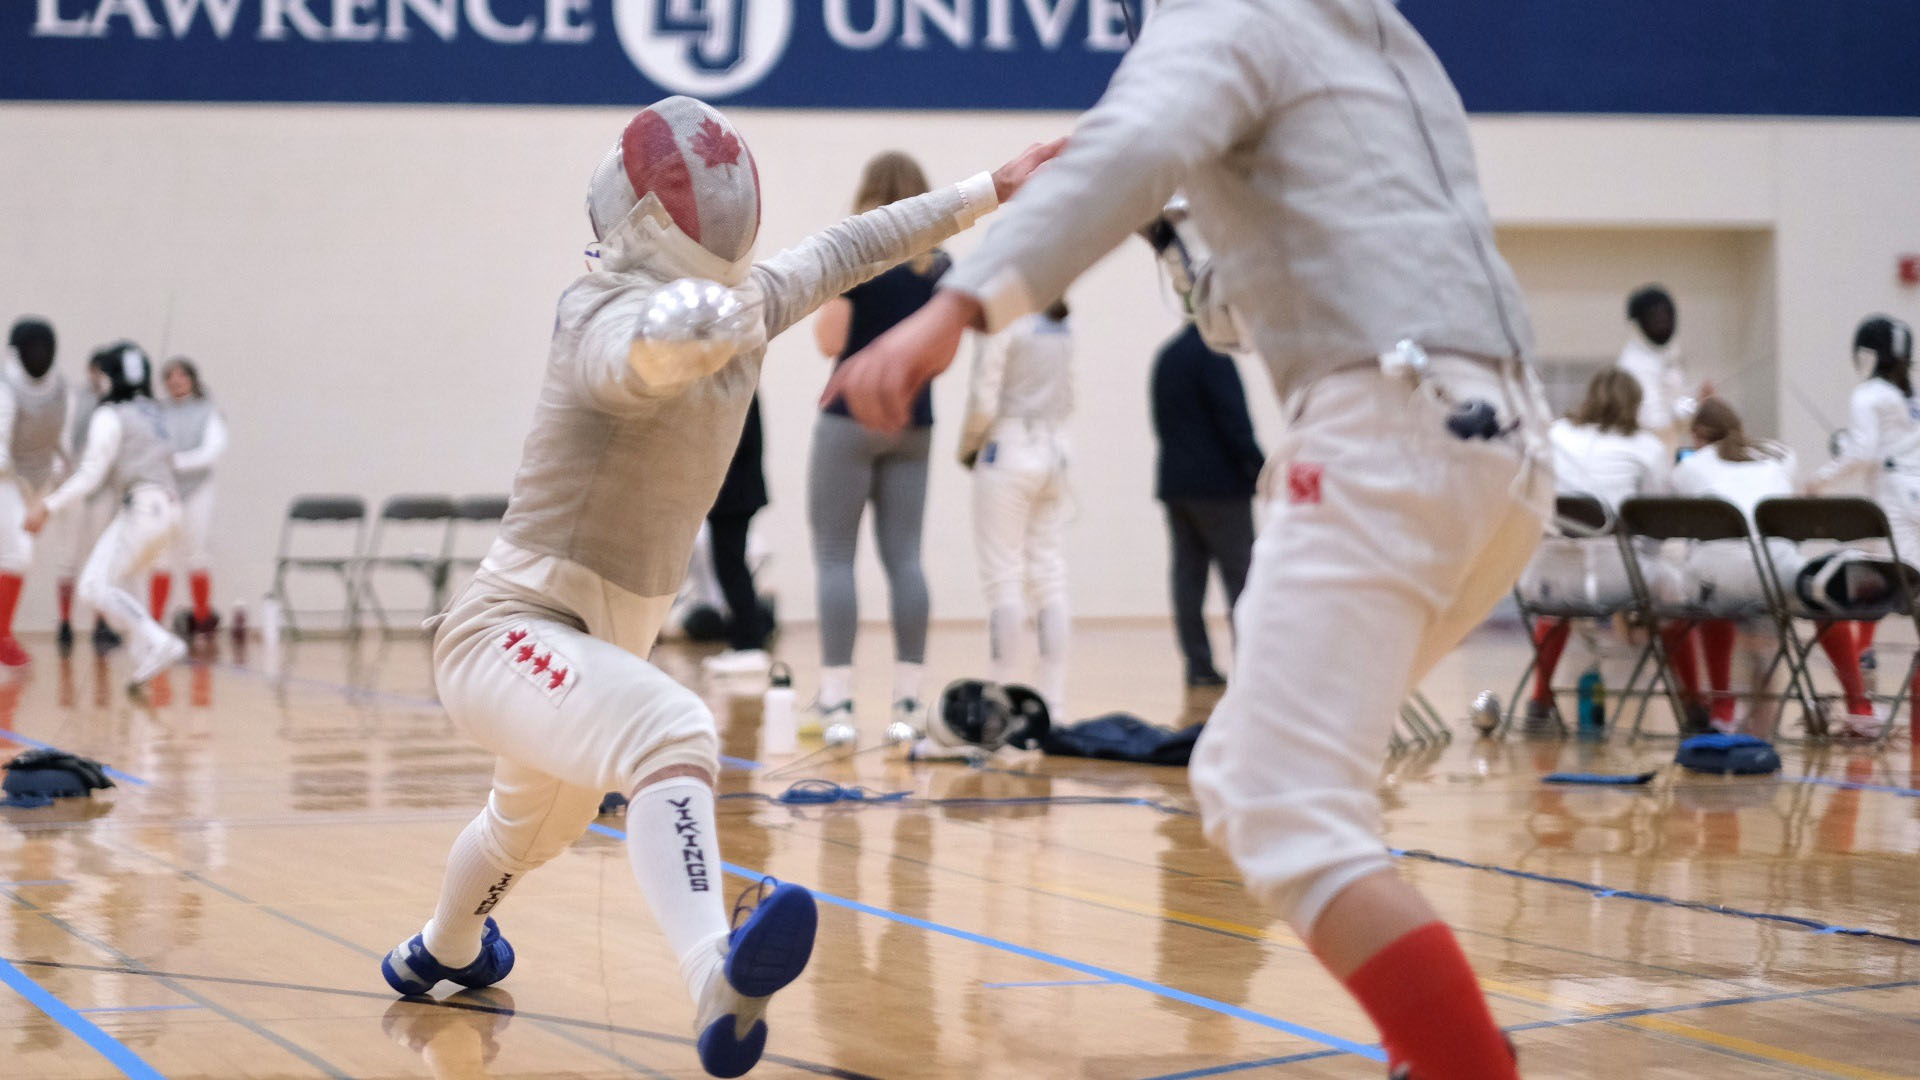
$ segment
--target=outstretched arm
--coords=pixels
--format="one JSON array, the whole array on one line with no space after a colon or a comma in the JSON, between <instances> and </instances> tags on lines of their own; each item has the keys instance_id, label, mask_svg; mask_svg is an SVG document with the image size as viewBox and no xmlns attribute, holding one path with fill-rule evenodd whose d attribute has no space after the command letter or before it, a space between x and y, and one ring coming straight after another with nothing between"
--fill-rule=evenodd
<instances>
[{"instance_id":1,"label":"outstretched arm","mask_svg":"<svg viewBox=\"0 0 1920 1080\"><path fill-rule=\"evenodd\" d=\"M37 532L50 515L57 513L92 494L105 480L120 447L122 433L118 415L111 408L95 408L89 420L85 452L78 467L41 505L30 510L27 524L30 532Z\"/></svg>"},{"instance_id":2,"label":"outstretched arm","mask_svg":"<svg viewBox=\"0 0 1920 1080\"><path fill-rule=\"evenodd\" d=\"M750 276L765 297L766 335L771 339L830 300L899 263L927 251L971 225L1011 197L1037 168L1060 152L1064 139L1031 147L1020 156L991 173L982 173L958 184L899 201L844 220L753 266Z\"/></svg>"},{"instance_id":3,"label":"outstretched arm","mask_svg":"<svg viewBox=\"0 0 1920 1080\"><path fill-rule=\"evenodd\" d=\"M1098 104L1083 117L1059 161L1044 172L972 255L960 261L934 300L843 365L828 385L827 397L844 398L854 416L870 427L893 431L904 425L913 394L942 369L940 357L967 327L996 331L1063 293L1077 276L1158 212L1194 166L1225 154L1253 129L1278 93L1273 81L1283 73L1287 44L1273 40L1278 32L1260 7L1223 0L1168 0L1156 12Z\"/></svg>"}]
</instances>

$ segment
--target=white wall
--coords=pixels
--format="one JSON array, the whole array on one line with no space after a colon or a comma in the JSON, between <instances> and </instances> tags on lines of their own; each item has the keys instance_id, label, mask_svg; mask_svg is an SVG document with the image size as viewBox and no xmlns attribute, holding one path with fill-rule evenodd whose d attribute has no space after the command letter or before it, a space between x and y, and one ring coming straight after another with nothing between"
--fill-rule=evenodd
<instances>
[{"instance_id":1,"label":"white wall","mask_svg":"<svg viewBox=\"0 0 1920 1080\"><path fill-rule=\"evenodd\" d=\"M510 478L540 374L555 296L580 267L583 177L625 120L619 110L2 105L0 118L0 319L28 310L50 316L63 336L62 366L75 373L92 346L123 335L198 358L234 429L234 449L222 474L221 592L253 599L264 589L281 508L295 491L503 490ZM1680 291L1690 347L1717 372L1744 356L1779 355L1780 388L1740 393L1759 419L1770 406L1804 456L1823 446L1825 433L1786 392L1799 385L1832 417L1844 414L1847 338L1857 317L1875 308L1915 317L1914 296L1893 284L1895 254L1920 245L1920 205L1907 189L1920 161L1920 124L1484 118L1476 122L1492 205L1536 302L1549 351L1573 355L1618 349L1620 292L1641 277L1665 277ZM1078 426L1075 602L1088 615L1164 613L1164 540L1152 489L1144 377L1154 348L1176 327L1140 246L1130 243L1091 272L1072 294L1084 356ZM763 245L770 250L843 213L861 159L883 147L913 150L936 179L958 179L1068 125L1053 114L841 114L741 111L735 116L755 150L767 188ZM764 389L773 505L765 521L780 557L774 577L788 616L810 616L813 592L804 520L805 450L825 366L802 331L774 343ZM948 464L964 389L958 372L943 379L926 559L940 617L980 614L967 522L965 474ZM1263 437L1277 432L1277 407L1256 368L1245 368ZM870 556L862 582L868 614L880 614L884 590ZM31 584L27 623L45 625L50 588Z\"/></svg>"}]
</instances>

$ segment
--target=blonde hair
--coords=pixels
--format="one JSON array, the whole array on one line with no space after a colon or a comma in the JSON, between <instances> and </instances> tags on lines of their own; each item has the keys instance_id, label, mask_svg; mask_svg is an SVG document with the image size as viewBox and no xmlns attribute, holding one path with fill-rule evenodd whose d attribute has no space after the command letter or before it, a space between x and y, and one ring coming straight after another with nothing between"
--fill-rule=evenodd
<instances>
[{"instance_id":1,"label":"blonde hair","mask_svg":"<svg viewBox=\"0 0 1920 1080\"><path fill-rule=\"evenodd\" d=\"M1569 417L1575 424L1594 427L1624 435L1633 435L1639 430L1638 415L1643 396L1641 385L1630 373L1616 367L1599 371L1589 383L1584 401Z\"/></svg>"},{"instance_id":2,"label":"blonde hair","mask_svg":"<svg viewBox=\"0 0 1920 1080\"><path fill-rule=\"evenodd\" d=\"M1700 403L1691 424L1692 433L1702 445L1716 447L1721 458L1728 462L1749 462L1761 457L1781 459L1785 456L1784 448L1775 443L1754 439L1747 435L1741 418L1731 405L1718 398L1708 398Z\"/></svg>"},{"instance_id":3,"label":"blonde hair","mask_svg":"<svg viewBox=\"0 0 1920 1080\"><path fill-rule=\"evenodd\" d=\"M901 151L886 151L869 160L863 170L853 203L853 213L861 214L897 201L927 193L930 189L924 172L914 159ZM924 275L932 269L935 257L933 252L925 252L910 260L909 264L915 273Z\"/></svg>"}]
</instances>

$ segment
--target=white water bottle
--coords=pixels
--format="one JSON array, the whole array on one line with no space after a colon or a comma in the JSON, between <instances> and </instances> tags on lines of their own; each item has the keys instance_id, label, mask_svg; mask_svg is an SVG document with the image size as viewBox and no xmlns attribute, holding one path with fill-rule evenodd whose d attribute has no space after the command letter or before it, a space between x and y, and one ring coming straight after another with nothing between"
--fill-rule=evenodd
<instances>
[{"instance_id":1,"label":"white water bottle","mask_svg":"<svg viewBox=\"0 0 1920 1080\"><path fill-rule=\"evenodd\" d=\"M796 697L790 668L785 663L775 662L769 670L770 684L763 697L762 726L762 751L765 756L793 754L797 749L797 722L795 710Z\"/></svg>"},{"instance_id":2,"label":"white water bottle","mask_svg":"<svg viewBox=\"0 0 1920 1080\"><path fill-rule=\"evenodd\" d=\"M280 604L274 596L268 596L263 601L261 607L261 634L263 646L270 655L277 655L280 644L280 638L282 626L282 613Z\"/></svg>"}]
</instances>

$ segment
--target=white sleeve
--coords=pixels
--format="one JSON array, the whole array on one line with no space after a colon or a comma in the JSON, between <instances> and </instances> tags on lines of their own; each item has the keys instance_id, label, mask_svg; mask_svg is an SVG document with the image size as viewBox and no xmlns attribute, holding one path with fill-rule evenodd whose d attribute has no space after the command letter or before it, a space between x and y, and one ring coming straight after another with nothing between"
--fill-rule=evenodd
<instances>
[{"instance_id":1,"label":"white sleeve","mask_svg":"<svg viewBox=\"0 0 1920 1080\"><path fill-rule=\"evenodd\" d=\"M1880 421L1876 400L1870 386L1864 384L1851 395L1848 435L1841 442L1841 454L1814 472L1809 482L1810 488L1817 491L1856 476L1870 476L1883 466Z\"/></svg>"},{"instance_id":2,"label":"white sleeve","mask_svg":"<svg viewBox=\"0 0 1920 1080\"><path fill-rule=\"evenodd\" d=\"M173 468L179 472L189 472L211 468L224 453L228 444L228 433L221 415L216 411L210 415L200 444L193 449L176 453L173 457Z\"/></svg>"},{"instance_id":3,"label":"white sleeve","mask_svg":"<svg viewBox=\"0 0 1920 1080\"><path fill-rule=\"evenodd\" d=\"M16 402L12 387L3 380L0 380L0 478L13 472L13 464L11 460L11 439L16 417Z\"/></svg>"},{"instance_id":4,"label":"white sleeve","mask_svg":"<svg viewBox=\"0 0 1920 1080\"><path fill-rule=\"evenodd\" d=\"M981 336L977 344L970 381L968 408L959 448L963 458L978 452L984 443L998 412L1008 353L1019 346L1017 329L1001 335Z\"/></svg>"},{"instance_id":5,"label":"white sleeve","mask_svg":"<svg viewBox=\"0 0 1920 1080\"><path fill-rule=\"evenodd\" d=\"M1638 494L1651 496L1665 494L1673 490L1673 470L1670 453L1659 439L1649 434L1644 434L1640 440L1643 474L1642 484Z\"/></svg>"},{"instance_id":6,"label":"white sleeve","mask_svg":"<svg viewBox=\"0 0 1920 1080\"><path fill-rule=\"evenodd\" d=\"M95 408L89 422L85 454L74 473L45 501L47 512L55 514L90 495L103 484L119 452L122 434L118 415L111 408Z\"/></svg>"},{"instance_id":7,"label":"white sleeve","mask_svg":"<svg viewBox=\"0 0 1920 1080\"><path fill-rule=\"evenodd\" d=\"M988 330L995 331L1064 293L1073 279L1157 214L1195 166L1230 152L1264 117L1295 55L1260 5L1201 0L1163 0L1125 56L1100 101L1079 120L1063 152L1027 184L977 250L960 262L942 285L974 296L982 304Z\"/></svg>"},{"instance_id":8,"label":"white sleeve","mask_svg":"<svg viewBox=\"0 0 1920 1080\"><path fill-rule=\"evenodd\" d=\"M899 264L928 251L967 228L999 205L992 175L982 172L962 182L850 217L753 266L750 274L764 296L767 338L773 338L835 297Z\"/></svg>"}]
</instances>

